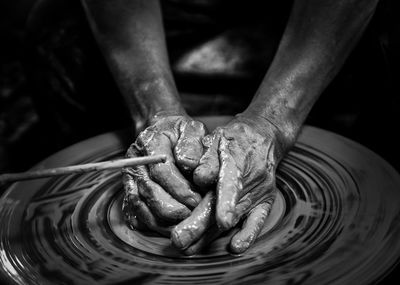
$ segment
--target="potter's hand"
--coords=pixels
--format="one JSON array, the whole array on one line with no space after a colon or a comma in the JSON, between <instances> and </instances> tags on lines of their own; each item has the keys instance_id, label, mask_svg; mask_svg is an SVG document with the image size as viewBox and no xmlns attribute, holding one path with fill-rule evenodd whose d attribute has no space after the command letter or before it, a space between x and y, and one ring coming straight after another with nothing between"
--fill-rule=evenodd
<instances>
[{"instance_id":1,"label":"potter's hand","mask_svg":"<svg viewBox=\"0 0 400 285\"><path fill-rule=\"evenodd\" d=\"M163 154L167 155L166 163L160 163L147 166L140 166L123 169L123 182L125 190L123 209L128 222L133 228L140 229L147 228L168 236L172 225L188 217L192 209L197 206L201 199L200 195L192 190L192 186L181 173L190 174L197 167L203 151L202 139L205 134L205 128L203 124L184 115L157 115L152 121L149 127L139 134L134 144L131 145L127 152L127 157L134 157L144 155L154 155Z\"/></svg>"},{"instance_id":2,"label":"potter's hand","mask_svg":"<svg viewBox=\"0 0 400 285\"><path fill-rule=\"evenodd\" d=\"M273 125L264 119L241 116L238 116L224 127L218 129L202 140L207 149L194 173L194 182L198 185L205 187L217 182L216 196L212 190L207 194L198 207L193 211L192 215L174 228L171 235L173 243L179 248L184 249L187 254L194 254L220 233L230 229L236 225L241 218L246 218L240 231L233 236L230 243L230 250L235 253L242 253L253 244L261 230L269 214L276 195L275 180L275 173L277 165L283 155L284 147L278 129ZM212 230L206 231L215 221L217 226Z\"/></svg>"}]
</instances>

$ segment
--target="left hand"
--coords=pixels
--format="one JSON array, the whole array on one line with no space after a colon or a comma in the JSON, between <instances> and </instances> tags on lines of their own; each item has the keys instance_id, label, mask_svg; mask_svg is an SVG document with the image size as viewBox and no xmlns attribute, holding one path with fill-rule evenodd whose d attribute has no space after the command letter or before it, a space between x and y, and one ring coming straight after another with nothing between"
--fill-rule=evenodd
<instances>
[{"instance_id":1,"label":"left hand","mask_svg":"<svg viewBox=\"0 0 400 285\"><path fill-rule=\"evenodd\" d=\"M174 228L171 235L172 242L179 248L185 250L185 254L194 254L223 231L233 228L242 218L246 217L241 230L232 237L230 244L231 251L235 253L241 253L245 251L254 243L264 224L269 214L276 195L275 178L276 168L286 149L287 145L282 138L281 132L271 123L263 118L237 116L224 127L216 129L211 135L206 136L203 140L206 151L194 173L194 181L198 186L206 187L217 183L216 196L212 190L205 196L189 217ZM206 232L216 221L217 229Z\"/></svg>"},{"instance_id":2,"label":"left hand","mask_svg":"<svg viewBox=\"0 0 400 285\"><path fill-rule=\"evenodd\" d=\"M123 182L125 190L123 209L127 223L133 229L151 229L165 236L169 236L172 227L190 215L192 209L196 207L201 200L201 195L194 190L192 185L183 174L191 174L198 164L203 151L203 147L201 141L205 134L205 126L200 122L194 120L185 114L159 114L150 122L150 126L139 134L134 144L131 145L127 152L127 157L136 157L144 155L166 154L167 162L154 164L147 166L143 165L123 168Z\"/></svg>"}]
</instances>

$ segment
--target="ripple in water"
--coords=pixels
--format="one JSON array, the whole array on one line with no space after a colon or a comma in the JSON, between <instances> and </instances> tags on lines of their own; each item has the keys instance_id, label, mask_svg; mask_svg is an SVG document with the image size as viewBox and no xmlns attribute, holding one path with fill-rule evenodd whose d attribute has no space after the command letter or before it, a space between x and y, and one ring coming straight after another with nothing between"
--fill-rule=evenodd
<instances>
[{"instance_id":1,"label":"ripple in water","mask_svg":"<svg viewBox=\"0 0 400 285\"><path fill-rule=\"evenodd\" d=\"M0 200L0 243L1 273L8 282L18 284L141 284L314 284L369 284L379 281L396 263L400 255L400 208L399 175L379 157L362 147L342 137L314 128L306 127L296 145L279 167L277 181L279 194L268 221L257 241L249 251L241 255L232 255L225 249L233 231L218 239L204 253L191 257L184 256L172 247L168 239L153 234L130 230L124 223L121 207L123 191L119 172L111 171L15 183ZM44 161L39 167L50 167L59 164L71 164L120 158L126 148L125 140L114 132L81 143L65 150Z\"/></svg>"}]
</instances>

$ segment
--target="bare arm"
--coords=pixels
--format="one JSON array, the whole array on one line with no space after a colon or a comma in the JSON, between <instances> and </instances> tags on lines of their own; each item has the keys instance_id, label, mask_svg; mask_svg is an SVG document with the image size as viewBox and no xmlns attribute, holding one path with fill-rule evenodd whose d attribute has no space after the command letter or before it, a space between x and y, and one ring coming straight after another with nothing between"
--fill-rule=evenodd
<instances>
[{"instance_id":1,"label":"bare arm","mask_svg":"<svg viewBox=\"0 0 400 285\"><path fill-rule=\"evenodd\" d=\"M115 79L124 97L136 126L136 131L141 131L127 152L127 157L133 157L163 153L167 157L167 161L146 167L134 167L124 169L123 182L125 190L123 209L127 223L135 229L150 229L168 236L170 231L170 224L178 222L190 214L190 209L195 207L201 200L200 194L196 193L181 171L190 173L197 166L203 151L201 142L206 130L202 123L192 120L183 109L172 75L168 59L159 0L82 0L93 32Z\"/></svg>"},{"instance_id":2,"label":"bare arm","mask_svg":"<svg viewBox=\"0 0 400 285\"><path fill-rule=\"evenodd\" d=\"M136 123L137 129L142 129L153 116L160 112L176 114L184 114L169 65L159 1L155 0L82 0L91 28L118 85L126 101L132 117Z\"/></svg>"},{"instance_id":3,"label":"bare arm","mask_svg":"<svg viewBox=\"0 0 400 285\"><path fill-rule=\"evenodd\" d=\"M295 0L287 26L275 57L262 83L248 108L225 126L215 131L207 140L206 151L194 173L194 181L198 184L213 184L217 180L215 198L208 203L201 203L189 218L180 223L172 232L172 240L175 245L191 255L208 243L211 235L203 232L215 221L220 230L227 230L236 225L240 219L245 218L242 228L231 238L230 249L236 253L241 253L249 248L255 241L269 215L273 203L276 196L276 182L275 175L277 167L284 154L294 142L301 126L317 98L334 77L365 29L376 7L378 0ZM203 222L209 224L204 227Z\"/></svg>"},{"instance_id":4,"label":"bare arm","mask_svg":"<svg viewBox=\"0 0 400 285\"><path fill-rule=\"evenodd\" d=\"M362 34L374 13L378 0L296 0L294 4L287 26L275 57L267 73L252 102L243 114L250 116L255 114L268 120L277 126L288 140L292 142L314 103L323 90L331 81L337 73Z\"/></svg>"}]
</instances>

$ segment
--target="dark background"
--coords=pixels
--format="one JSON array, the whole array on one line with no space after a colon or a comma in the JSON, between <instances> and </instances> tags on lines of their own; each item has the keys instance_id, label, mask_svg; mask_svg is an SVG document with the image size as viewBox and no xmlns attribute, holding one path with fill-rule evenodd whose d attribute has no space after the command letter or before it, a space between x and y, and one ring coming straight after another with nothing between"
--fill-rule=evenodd
<instances>
[{"instance_id":1,"label":"dark background","mask_svg":"<svg viewBox=\"0 0 400 285\"><path fill-rule=\"evenodd\" d=\"M0 2L0 172L23 171L47 156L71 144L100 133L130 127L131 123L118 91L95 43L78 0L20 0ZM208 1L170 1L163 2L163 12L171 61L175 77L185 105L191 115L232 115L243 110L250 100L267 69L277 46L289 12L291 3L270 3L265 7L258 1ZM383 157L400 171L399 126L400 100L398 92L399 79L398 75L400 43L399 5L395 1L381 0L373 19L361 40L336 78L322 95L309 116L307 123L344 135L368 147ZM400 272L398 267L382 284L389 284Z\"/></svg>"}]
</instances>

